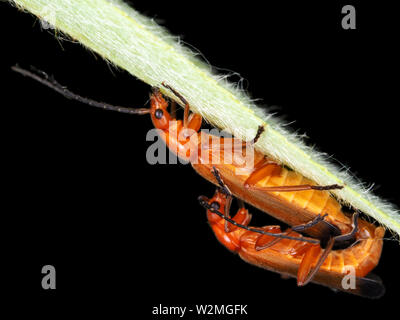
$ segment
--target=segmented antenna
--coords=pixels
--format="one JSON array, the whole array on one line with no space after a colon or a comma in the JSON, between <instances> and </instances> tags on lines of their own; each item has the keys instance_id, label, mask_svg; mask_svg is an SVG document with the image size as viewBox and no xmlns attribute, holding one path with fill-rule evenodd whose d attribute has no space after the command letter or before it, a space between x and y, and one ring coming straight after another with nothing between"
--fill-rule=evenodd
<instances>
[{"instance_id":1,"label":"segmented antenna","mask_svg":"<svg viewBox=\"0 0 400 320\"><path fill-rule=\"evenodd\" d=\"M16 65L10 68L14 71L32 79L46 86L59 93L65 97L69 99L75 100L80 102L94 107L117 112L131 114L139 115L148 114L151 110L147 108L131 108L111 105L103 102L99 102L79 95L72 92L65 87L60 84L54 79L50 77L44 72L32 67L32 71L26 70Z\"/></svg>"}]
</instances>

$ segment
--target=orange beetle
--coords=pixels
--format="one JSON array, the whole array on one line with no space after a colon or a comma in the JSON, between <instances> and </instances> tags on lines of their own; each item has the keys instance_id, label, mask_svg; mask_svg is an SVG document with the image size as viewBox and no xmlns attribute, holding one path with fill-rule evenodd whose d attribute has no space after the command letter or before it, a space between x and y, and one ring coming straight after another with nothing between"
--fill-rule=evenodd
<instances>
[{"instance_id":1,"label":"orange beetle","mask_svg":"<svg viewBox=\"0 0 400 320\"><path fill-rule=\"evenodd\" d=\"M370 298L378 298L384 294L384 287L379 278L366 277L369 273L378 263L382 250L384 230L382 227L376 227L369 223L359 219L354 244L344 249L323 252L325 256L321 263L314 264L321 253L320 245L291 239L273 238L269 233L281 234L280 226L267 226L260 228L248 228L251 218L248 211L242 206L233 218L225 215L226 206L230 206L225 193L218 189L210 200L203 196L199 197L201 204L207 208L207 217L210 225L219 242L231 251L239 254L242 259L249 263L271 271L277 272L284 276L297 277L297 285L304 285L310 281L335 289ZM342 283L350 267L354 273L354 284L347 287ZM301 238L300 234L291 230L291 235ZM307 276L311 271L311 277Z\"/></svg>"}]
</instances>

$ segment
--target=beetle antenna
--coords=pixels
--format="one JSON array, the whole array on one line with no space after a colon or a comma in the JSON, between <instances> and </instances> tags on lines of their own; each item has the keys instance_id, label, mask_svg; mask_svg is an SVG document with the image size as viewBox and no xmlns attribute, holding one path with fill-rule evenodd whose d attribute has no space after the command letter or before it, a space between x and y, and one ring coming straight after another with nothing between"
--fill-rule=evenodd
<instances>
[{"instance_id":1,"label":"beetle antenna","mask_svg":"<svg viewBox=\"0 0 400 320\"><path fill-rule=\"evenodd\" d=\"M201 205L208 210L216 214L230 223L240 228L253 232L261 234L278 238L285 239L300 241L305 242L316 244L318 244L321 242L319 240L303 237L293 237L288 235L284 233L273 233L267 232L263 230L246 226L238 223L212 207L211 206L205 199L205 197L201 196L198 199Z\"/></svg>"},{"instance_id":2,"label":"beetle antenna","mask_svg":"<svg viewBox=\"0 0 400 320\"><path fill-rule=\"evenodd\" d=\"M75 100L80 102L94 107L112 111L115 111L123 113L141 115L150 113L150 108L131 108L111 105L107 103L101 102L96 101L79 95L72 92L65 87L60 84L54 79L50 77L44 72L35 68L32 68L36 73L27 70L16 65L11 68L12 70L22 75L30 78L46 86L59 93L63 96L69 99Z\"/></svg>"}]
</instances>

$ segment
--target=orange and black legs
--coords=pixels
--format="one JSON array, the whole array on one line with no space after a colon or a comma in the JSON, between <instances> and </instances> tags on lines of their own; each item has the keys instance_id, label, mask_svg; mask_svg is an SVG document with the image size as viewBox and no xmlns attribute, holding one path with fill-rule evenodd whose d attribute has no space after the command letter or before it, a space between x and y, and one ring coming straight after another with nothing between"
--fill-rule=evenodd
<instances>
[{"instance_id":1,"label":"orange and black legs","mask_svg":"<svg viewBox=\"0 0 400 320\"><path fill-rule=\"evenodd\" d=\"M173 119L177 118L176 117L176 103L173 99L170 104L170 114Z\"/></svg>"},{"instance_id":2,"label":"orange and black legs","mask_svg":"<svg viewBox=\"0 0 400 320\"><path fill-rule=\"evenodd\" d=\"M261 126L261 124L258 128L257 132L255 136L249 143L253 145L257 142L261 135L265 130L264 126Z\"/></svg>"},{"instance_id":3,"label":"orange and black legs","mask_svg":"<svg viewBox=\"0 0 400 320\"><path fill-rule=\"evenodd\" d=\"M307 184L303 185L281 186L265 187L257 187L256 184L263 179L268 176L275 176L280 174L281 166L274 162L267 159L263 160L257 164L254 170L247 179L244 184L245 188L256 190L259 190L275 192L291 192L311 190L326 190L341 189L344 187L336 184L323 186L311 185Z\"/></svg>"},{"instance_id":4,"label":"orange and black legs","mask_svg":"<svg viewBox=\"0 0 400 320\"><path fill-rule=\"evenodd\" d=\"M242 147L246 147L248 145L254 146L254 145L258 140L262 134L265 130L264 126L260 125L258 128L258 129L255 136L252 140L248 141L243 141L242 143Z\"/></svg>"},{"instance_id":5,"label":"orange and black legs","mask_svg":"<svg viewBox=\"0 0 400 320\"><path fill-rule=\"evenodd\" d=\"M220 175L218 170L214 167L213 166L212 173L215 177L221 189L221 192L226 195L226 203L224 207L225 209L225 216L229 218L230 218L229 211L230 213L230 208L233 197L232 193L223 181L221 176ZM249 215L247 210L244 207L244 202L240 200L239 205L240 203L240 208L238 212L233 220L237 222L246 226L247 226L250 221L251 215ZM232 225L227 222L229 221L225 220L225 231L228 233L232 231L233 231ZM246 213L247 211L248 218L246 218ZM243 222L245 222L246 220L247 224Z\"/></svg>"},{"instance_id":6,"label":"orange and black legs","mask_svg":"<svg viewBox=\"0 0 400 320\"><path fill-rule=\"evenodd\" d=\"M323 221L324 221L325 217L328 216L327 214L323 215L318 214L315 218L310 221L306 223L294 226L285 230L284 234L290 235L293 232L301 233ZM271 237L260 236L257 240L255 246L256 251L260 251L268 248L271 247L281 240L283 238L279 238L271 239Z\"/></svg>"},{"instance_id":7,"label":"orange and black legs","mask_svg":"<svg viewBox=\"0 0 400 320\"><path fill-rule=\"evenodd\" d=\"M224 228L226 233L229 233L238 229L238 225L241 225L248 226L251 220L251 215L245 207L243 202L239 202L240 207L235 215L232 219L233 221L237 223L237 225L234 225L225 220L225 223ZM227 195L226 199L227 201L225 207L225 212L224 212L226 217L230 218L230 208L232 201L232 197Z\"/></svg>"},{"instance_id":8,"label":"orange and black legs","mask_svg":"<svg viewBox=\"0 0 400 320\"><path fill-rule=\"evenodd\" d=\"M170 90L177 98L179 98L184 105L185 106L184 111L184 117L183 121L184 129L188 129L195 131L193 132L197 132L200 130L202 122L202 118L200 114L194 114L189 115L190 110L190 106L187 100L176 90L164 82L162 82L162 85L166 88ZM190 136L192 132L188 130L184 130L186 131L184 133L185 137L190 137Z\"/></svg>"},{"instance_id":9,"label":"orange and black legs","mask_svg":"<svg viewBox=\"0 0 400 320\"><path fill-rule=\"evenodd\" d=\"M253 172L251 173L247 179L244 184L245 188L254 188L257 183L263 179L268 176L279 176L281 172L281 166L277 163L272 161L265 158L264 159L257 163L255 167Z\"/></svg>"},{"instance_id":10,"label":"orange and black legs","mask_svg":"<svg viewBox=\"0 0 400 320\"><path fill-rule=\"evenodd\" d=\"M232 193L231 192L227 186L222 179L222 178L218 170L214 165L211 171L211 172L214 176L216 178L217 182L221 189L222 193L226 194L227 196L232 197Z\"/></svg>"},{"instance_id":11,"label":"orange and black legs","mask_svg":"<svg viewBox=\"0 0 400 320\"><path fill-rule=\"evenodd\" d=\"M330 238L323 250L320 245L312 245L306 252L303 258L299 268L297 278L297 282L299 286L303 286L310 282L313 277L322 265L335 244L342 242L347 241L354 238L358 230L358 212L354 212L352 220L352 230L346 234L333 237Z\"/></svg>"}]
</instances>

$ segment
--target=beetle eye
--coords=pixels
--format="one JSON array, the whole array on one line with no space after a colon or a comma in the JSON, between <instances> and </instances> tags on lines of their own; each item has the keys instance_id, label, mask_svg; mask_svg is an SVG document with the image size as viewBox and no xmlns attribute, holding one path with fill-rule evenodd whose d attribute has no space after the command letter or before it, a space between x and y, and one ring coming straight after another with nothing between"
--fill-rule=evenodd
<instances>
[{"instance_id":1,"label":"beetle eye","mask_svg":"<svg viewBox=\"0 0 400 320\"><path fill-rule=\"evenodd\" d=\"M213 208L215 210L219 210L220 208L220 204L217 202L213 202L210 204L211 208Z\"/></svg>"},{"instance_id":2,"label":"beetle eye","mask_svg":"<svg viewBox=\"0 0 400 320\"><path fill-rule=\"evenodd\" d=\"M163 110L161 109L156 109L155 112L155 116L157 119L161 119L163 116Z\"/></svg>"}]
</instances>

